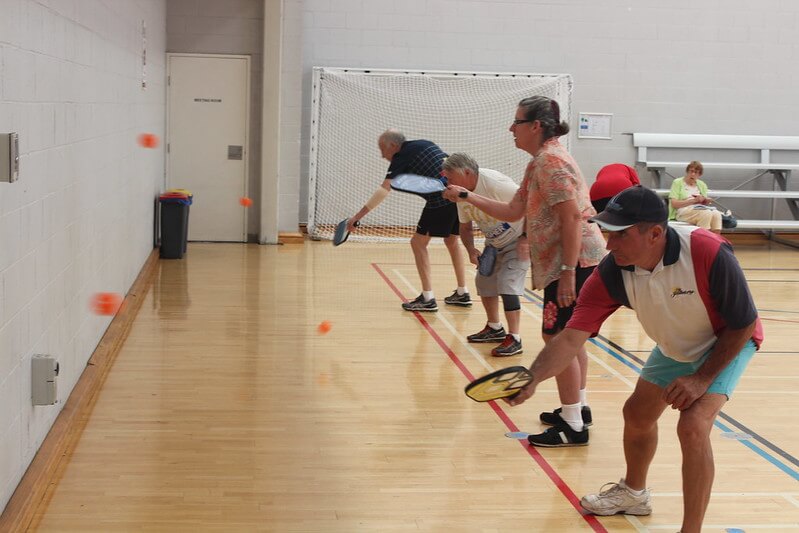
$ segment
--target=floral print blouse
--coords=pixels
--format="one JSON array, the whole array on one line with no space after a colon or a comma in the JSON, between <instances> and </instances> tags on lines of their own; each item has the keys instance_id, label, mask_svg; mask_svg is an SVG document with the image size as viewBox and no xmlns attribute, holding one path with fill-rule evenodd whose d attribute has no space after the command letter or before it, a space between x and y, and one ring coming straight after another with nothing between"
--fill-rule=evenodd
<instances>
[{"instance_id":1,"label":"floral print blouse","mask_svg":"<svg viewBox=\"0 0 799 533\"><path fill-rule=\"evenodd\" d=\"M582 217L582 241L577 263L581 267L596 266L605 254L605 241L598 226L587 219L596 214L590 202L588 188L575 161L555 137L545 142L541 150L527 166L524 179L517 194L526 204L526 229L530 248L533 289L541 289L560 278L562 259L561 222L553 206L564 201L575 200Z\"/></svg>"}]
</instances>

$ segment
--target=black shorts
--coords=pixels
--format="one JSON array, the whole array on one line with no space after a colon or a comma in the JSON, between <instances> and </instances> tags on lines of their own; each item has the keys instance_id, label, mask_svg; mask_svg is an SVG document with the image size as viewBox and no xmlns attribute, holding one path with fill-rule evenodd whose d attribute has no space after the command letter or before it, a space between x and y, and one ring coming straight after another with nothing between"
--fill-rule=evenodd
<instances>
[{"instance_id":1,"label":"black shorts","mask_svg":"<svg viewBox=\"0 0 799 533\"><path fill-rule=\"evenodd\" d=\"M562 308L558 306L557 297L559 280L556 280L545 287L544 292L544 301L542 327L542 333L549 335L553 335L564 329L574 310L575 303L568 307ZM576 292L575 301L583 285L596 267L591 265L590 267L580 267L576 268L575 285Z\"/></svg>"},{"instance_id":2,"label":"black shorts","mask_svg":"<svg viewBox=\"0 0 799 533\"><path fill-rule=\"evenodd\" d=\"M425 207L417 224L416 233L436 237L446 237L459 234L459 223L457 207L456 203L450 203L445 206L436 208L431 208Z\"/></svg>"}]
</instances>

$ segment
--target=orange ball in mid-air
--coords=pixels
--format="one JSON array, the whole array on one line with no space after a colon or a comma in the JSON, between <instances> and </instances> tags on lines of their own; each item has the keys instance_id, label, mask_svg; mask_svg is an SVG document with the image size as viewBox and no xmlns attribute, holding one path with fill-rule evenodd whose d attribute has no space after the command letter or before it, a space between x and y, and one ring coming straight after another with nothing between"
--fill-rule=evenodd
<instances>
[{"instance_id":1,"label":"orange ball in mid-air","mask_svg":"<svg viewBox=\"0 0 799 533\"><path fill-rule=\"evenodd\" d=\"M331 330L332 326L331 322L327 321L322 321L319 325L317 329L320 334L325 334L329 332Z\"/></svg>"},{"instance_id":2,"label":"orange ball in mid-air","mask_svg":"<svg viewBox=\"0 0 799 533\"><path fill-rule=\"evenodd\" d=\"M249 207L251 206L253 202L251 198L245 197L241 197L239 201L240 204L245 207Z\"/></svg>"},{"instance_id":3,"label":"orange ball in mid-air","mask_svg":"<svg viewBox=\"0 0 799 533\"><path fill-rule=\"evenodd\" d=\"M138 140L139 145L146 148L156 148L159 143L159 139L157 135L150 133L143 133L139 135Z\"/></svg>"},{"instance_id":4,"label":"orange ball in mid-air","mask_svg":"<svg viewBox=\"0 0 799 533\"><path fill-rule=\"evenodd\" d=\"M112 315L116 314L120 307L123 299L121 295L114 293L102 292L104 293L98 293L94 295L91 301L91 307L94 313L100 315Z\"/></svg>"}]
</instances>

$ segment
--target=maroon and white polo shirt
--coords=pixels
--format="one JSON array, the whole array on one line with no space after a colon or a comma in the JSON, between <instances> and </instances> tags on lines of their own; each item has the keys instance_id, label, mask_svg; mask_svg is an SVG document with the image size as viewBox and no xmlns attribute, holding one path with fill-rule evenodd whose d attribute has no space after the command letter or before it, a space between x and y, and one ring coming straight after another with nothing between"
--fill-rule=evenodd
<instances>
[{"instance_id":1,"label":"maroon and white polo shirt","mask_svg":"<svg viewBox=\"0 0 799 533\"><path fill-rule=\"evenodd\" d=\"M638 267L619 267L611 254L607 255L581 289L575 312L566 327L588 332L595 336L606 318L622 305L633 309L648 336L654 340L665 355L675 360L684 362L695 361L712 346L725 328L740 329L756 321L756 327L752 337L758 348L763 341L763 330L747 282L728 241L711 232L691 226L668 227L664 257L652 272Z\"/></svg>"}]
</instances>

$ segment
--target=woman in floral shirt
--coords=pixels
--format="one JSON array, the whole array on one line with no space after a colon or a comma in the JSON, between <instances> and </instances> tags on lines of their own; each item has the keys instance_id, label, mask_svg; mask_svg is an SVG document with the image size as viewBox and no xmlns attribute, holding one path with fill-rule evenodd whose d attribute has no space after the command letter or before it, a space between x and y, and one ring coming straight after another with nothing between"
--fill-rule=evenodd
<instances>
[{"instance_id":1,"label":"woman in floral shirt","mask_svg":"<svg viewBox=\"0 0 799 533\"><path fill-rule=\"evenodd\" d=\"M582 285L605 254L605 242L599 228L587 220L596 213L591 205L587 187L577 164L557 139L569 131L569 123L561 122L558 102L545 97L537 96L524 99L519 103L510 131L514 134L515 145L533 156L518 192L510 203L502 203L481 197L456 186L450 186L445 195L448 199L467 202L501 220L514 221L526 215L527 240L521 239L519 246L529 248L534 289L544 289L544 303L542 335L547 344L567 324ZM582 347L572 364L556 377L562 406L554 411L541 413L540 422L554 426L545 432L527 437L532 445L555 447L585 445L589 442L587 426L592 422L585 392L587 369L587 354ZM519 257L527 250L516 250Z\"/></svg>"}]
</instances>

